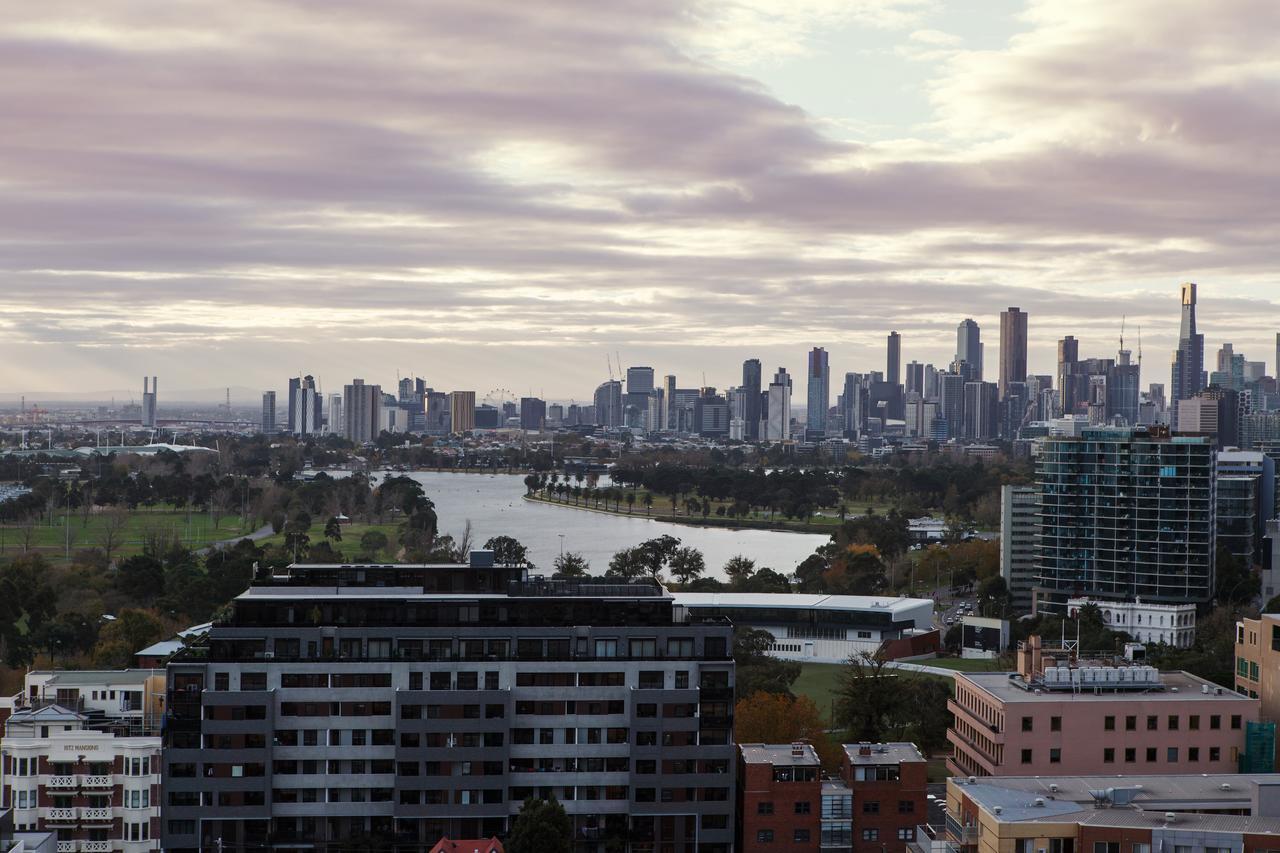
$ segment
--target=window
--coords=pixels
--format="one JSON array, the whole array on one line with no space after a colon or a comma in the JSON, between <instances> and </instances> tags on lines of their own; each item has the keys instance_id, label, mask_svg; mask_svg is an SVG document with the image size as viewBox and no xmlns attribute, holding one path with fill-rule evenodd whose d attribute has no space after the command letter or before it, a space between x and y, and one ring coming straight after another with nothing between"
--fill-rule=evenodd
<instances>
[{"instance_id":1,"label":"window","mask_svg":"<svg viewBox=\"0 0 1280 853\"><path fill-rule=\"evenodd\" d=\"M904 827L897 830L897 838L901 841L915 841L915 827Z\"/></svg>"},{"instance_id":2,"label":"window","mask_svg":"<svg viewBox=\"0 0 1280 853\"><path fill-rule=\"evenodd\" d=\"M1167 747L1167 761L1170 763L1177 763L1179 759L1179 747Z\"/></svg>"},{"instance_id":3,"label":"window","mask_svg":"<svg viewBox=\"0 0 1280 853\"><path fill-rule=\"evenodd\" d=\"M1176 715L1168 715L1168 730L1173 731L1179 730L1179 717Z\"/></svg>"},{"instance_id":4,"label":"window","mask_svg":"<svg viewBox=\"0 0 1280 853\"><path fill-rule=\"evenodd\" d=\"M863 814L879 814L880 810L880 805L879 801L864 801L862 805L862 810Z\"/></svg>"},{"instance_id":5,"label":"window","mask_svg":"<svg viewBox=\"0 0 1280 853\"><path fill-rule=\"evenodd\" d=\"M689 686L689 671L675 671L675 681L674 685L675 689L687 689Z\"/></svg>"},{"instance_id":6,"label":"window","mask_svg":"<svg viewBox=\"0 0 1280 853\"><path fill-rule=\"evenodd\" d=\"M1032 749L1021 749L1021 763L1026 764L1032 763Z\"/></svg>"},{"instance_id":7,"label":"window","mask_svg":"<svg viewBox=\"0 0 1280 853\"><path fill-rule=\"evenodd\" d=\"M1033 731L1033 718L1029 716L1023 716L1021 719L1021 731L1025 732L1029 732Z\"/></svg>"},{"instance_id":8,"label":"window","mask_svg":"<svg viewBox=\"0 0 1280 853\"><path fill-rule=\"evenodd\" d=\"M1153 747L1148 747L1146 750L1146 761L1153 763L1157 761L1157 748Z\"/></svg>"},{"instance_id":9,"label":"window","mask_svg":"<svg viewBox=\"0 0 1280 853\"><path fill-rule=\"evenodd\" d=\"M1216 762L1220 760L1220 747L1209 747L1209 760L1212 762Z\"/></svg>"},{"instance_id":10,"label":"window","mask_svg":"<svg viewBox=\"0 0 1280 853\"><path fill-rule=\"evenodd\" d=\"M1120 842L1093 842L1094 853L1120 853Z\"/></svg>"},{"instance_id":11,"label":"window","mask_svg":"<svg viewBox=\"0 0 1280 853\"><path fill-rule=\"evenodd\" d=\"M1198 762L1200 757L1199 755L1200 751L1198 747L1190 747L1188 750L1188 761L1193 762Z\"/></svg>"},{"instance_id":12,"label":"window","mask_svg":"<svg viewBox=\"0 0 1280 853\"><path fill-rule=\"evenodd\" d=\"M1151 853L1151 849L1150 844L1144 843L1133 843L1131 853Z\"/></svg>"},{"instance_id":13,"label":"window","mask_svg":"<svg viewBox=\"0 0 1280 853\"><path fill-rule=\"evenodd\" d=\"M1137 727L1136 722L1136 715L1128 715L1125 719L1125 731L1135 731Z\"/></svg>"},{"instance_id":14,"label":"window","mask_svg":"<svg viewBox=\"0 0 1280 853\"><path fill-rule=\"evenodd\" d=\"M914 808L915 802L912 800L898 800L898 814L909 814L914 813Z\"/></svg>"},{"instance_id":15,"label":"window","mask_svg":"<svg viewBox=\"0 0 1280 853\"><path fill-rule=\"evenodd\" d=\"M1108 731L1114 731L1116 727L1116 717L1113 715L1104 716L1104 729Z\"/></svg>"},{"instance_id":16,"label":"window","mask_svg":"<svg viewBox=\"0 0 1280 853\"><path fill-rule=\"evenodd\" d=\"M1151 731L1158 730L1158 715L1148 715L1146 719L1146 728Z\"/></svg>"},{"instance_id":17,"label":"window","mask_svg":"<svg viewBox=\"0 0 1280 853\"><path fill-rule=\"evenodd\" d=\"M1061 762L1061 748L1051 748L1049 751L1049 757L1050 763L1056 764Z\"/></svg>"},{"instance_id":18,"label":"window","mask_svg":"<svg viewBox=\"0 0 1280 853\"><path fill-rule=\"evenodd\" d=\"M770 815L774 814L774 804L770 801L762 801L757 804L757 815Z\"/></svg>"},{"instance_id":19,"label":"window","mask_svg":"<svg viewBox=\"0 0 1280 853\"><path fill-rule=\"evenodd\" d=\"M1231 715L1231 729L1236 730L1241 729L1242 725L1242 715Z\"/></svg>"},{"instance_id":20,"label":"window","mask_svg":"<svg viewBox=\"0 0 1280 853\"><path fill-rule=\"evenodd\" d=\"M1217 730L1221 728L1221 715L1210 715L1209 721L1210 723L1209 729L1213 730ZM1276 629L1273 626L1273 631Z\"/></svg>"},{"instance_id":21,"label":"window","mask_svg":"<svg viewBox=\"0 0 1280 853\"><path fill-rule=\"evenodd\" d=\"M1062 718L1059 716L1051 716L1050 721L1050 730L1056 732L1061 731L1061 726Z\"/></svg>"},{"instance_id":22,"label":"window","mask_svg":"<svg viewBox=\"0 0 1280 853\"><path fill-rule=\"evenodd\" d=\"M597 639L595 642L595 657L600 658L612 658L618 656L618 642L616 638L613 639Z\"/></svg>"},{"instance_id":23,"label":"window","mask_svg":"<svg viewBox=\"0 0 1280 853\"><path fill-rule=\"evenodd\" d=\"M794 813L798 815L806 815L811 813L811 803L808 801L799 801L794 803Z\"/></svg>"},{"instance_id":24,"label":"window","mask_svg":"<svg viewBox=\"0 0 1280 853\"><path fill-rule=\"evenodd\" d=\"M879 841L879 830L875 828L870 828L868 829L862 829L861 836L863 841Z\"/></svg>"},{"instance_id":25,"label":"window","mask_svg":"<svg viewBox=\"0 0 1280 853\"><path fill-rule=\"evenodd\" d=\"M810 840L810 829L798 829L800 828L794 830L793 835L793 841L799 843L808 843Z\"/></svg>"},{"instance_id":26,"label":"window","mask_svg":"<svg viewBox=\"0 0 1280 853\"><path fill-rule=\"evenodd\" d=\"M1200 719L1199 715L1191 715L1189 718L1189 730L1199 730L1200 726Z\"/></svg>"},{"instance_id":27,"label":"window","mask_svg":"<svg viewBox=\"0 0 1280 853\"><path fill-rule=\"evenodd\" d=\"M1104 748L1103 753L1103 759L1104 763L1114 763L1115 759L1115 748Z\"/></svg>"},{"instance_id":28,"label":"window","mask_svg":"<svg viewBox=\"0 0 1280 853\"><path fill-rule=\"evenodd\" d=\"M629 641L629 656L633 658L654 658L657 654L657 642L655 638L634 638Z\"/></svg>"},{"instance_id":29,"label":"window","mask_svg":"<svg viewBox=\"0 0 1280 853\"><path fill-rule=\"evenodd\" d=\"M772 830L766 829L762 829L757 831L756 839L758 843L771 843L774 839L774 834Z\"/></svg>"}]
</instances>

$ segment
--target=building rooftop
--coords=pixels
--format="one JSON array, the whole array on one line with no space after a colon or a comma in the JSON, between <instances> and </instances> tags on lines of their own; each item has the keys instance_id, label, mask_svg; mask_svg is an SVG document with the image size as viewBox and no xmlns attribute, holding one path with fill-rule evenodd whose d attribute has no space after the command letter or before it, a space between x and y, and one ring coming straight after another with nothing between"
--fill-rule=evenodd
<instances>
[{"instance_id":1,"label":"building rooftop","mask_svg":"<svg viewBox=\"0 0 1280 853\"><path fill-rule=\"evenodd\" d=\"M775 766L820 766L820 760L812 745L806 743L784 744L758 744L739 744L743 762L749 764L769 764Z\"/></svg>"},{"instance_id":2,"label":"building rooftop","mask_svg":"<svg viewBox=\"0 0 1280 853\"><path fill-rule=\"evenodd\" d=\"M1132 808L1160 815L1162 824L1164 812L1246 810L1252 809L1256 789L1260 786L1280 785L1280 774L1241 775L1237 774L1188 774L1182 775L1081 776L983 777L970 783L960 776L950 780L966 796L989 811L999 805L1001 821L1039 820L1045 816L1084 812L1102 817L1133 813ZM1109 790L1122 792L1109 797L1115 805L1100 807L1095 793Z\"/></svg>"},{"instance_id":3,"label":"building rooftop","mask_svg":"<svg viewBox=\"0 0 1280 853\"><path fill-rule=\"evenodd\" d=\"M895 742L891 743L846 744L842 747L851 765L878 765L900 763L906 761L921 761L925 760L914 743ZM869 754L861 753L864 748L870 748Z\"/></svg>"},{"instance_id":4,"label":"building rooftop","mask_svg":"<svg viewBox=\"0 0 1280 853\"><path fill-rule=\"evenodd\" d=\"M1040 683L1027 684L1017 672L997 672L957 673L955 678L963 680L1005 703L1037 702L1052 703L1071 701L1131 702L1139 698L1143 701L1193 701L1216 702L1228 701L1257 702L1185 671L1158 672L1158 679L1144 684L1131 684L1127 686L1111 682L1099 682L1083 685L1079 689L1039 690ZM1140 667L1118 669L1141 669Z\"/></svg>"},{"instance_id":5,"label":"building rooftop","mask_svg":"<svg viewBox=\"0 0 1280 853\"><path fill-rule=\"evenodd\" d=\"M808 609L849 611L886 611L893 615L924 606L932 608L933 600L890 596L827 595L795 593L783 595L772 593L718 593L674 592L675 604L691 608L708 607Z\"/></svg>"},{"instance_id":6,"label":"building rooftop","mask_svg":"<svg viewBox=\"0 0 1280 853\"><path fill-rule=\"evenodd\" d=\"M147 680L156 676L164 677L165 669L131 669L120 670L39 670L28 673L28 682L34 679L46 686L52 685L68 687L89 686L106 684L115 685L144 685Z\"/></svg>"}]
</instances>

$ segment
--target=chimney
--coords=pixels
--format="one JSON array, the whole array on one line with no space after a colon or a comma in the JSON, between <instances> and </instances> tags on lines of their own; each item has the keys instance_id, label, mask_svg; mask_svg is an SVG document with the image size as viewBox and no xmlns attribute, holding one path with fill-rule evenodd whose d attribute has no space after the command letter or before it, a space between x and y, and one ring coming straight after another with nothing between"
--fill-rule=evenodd
<instances>
[{"instance_id":1,"label":"chimney","mask_svg":"<svg viewBox=\"0 0 1280 853\"><path fill-rule=\"evenodd\" d=\"M792 743L792 751L791 753L793 758L801 758L805 757L805 743L797 741Z\"/></svg>"},{"instance_id":2,"label":"chimney","mask_svg":"<svg viewBox=\"0 0 1280 853\"><path fill-rule=\"evenodd\" d=\"M870 756L872 752L870 743L866 742L859 743L859 750L858 754L861 756Z\"/></svg>"}]
</instances>

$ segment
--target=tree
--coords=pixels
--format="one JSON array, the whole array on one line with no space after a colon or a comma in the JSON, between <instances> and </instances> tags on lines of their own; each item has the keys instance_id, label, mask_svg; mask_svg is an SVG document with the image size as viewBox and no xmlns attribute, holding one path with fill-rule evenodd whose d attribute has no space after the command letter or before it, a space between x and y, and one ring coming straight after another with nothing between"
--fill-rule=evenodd
<instances>
[{"instance_id":1,"label":"tree","mask_svg":"<svg viewBox=\"0 0 1280 853\"><path fill-rule=\"evenodd\" d=\"M735 555L728 560L723 569L730 582L736 586L742 583L752 576L756 570L756 565L754 561L742 555Z\"/></svg>"},{"instance_id":2,"label":"tree","mask_svg":"<svg viewBox=\"0 0 1280 853\"><path fill-rule=\"evenodd\" d=\"M1234 605L1247 603L1256 599L1261 590L1260 578L1250 565L1232 554L1225 546L1219 545L1216 556L1215 583L1215 599L1218 604Z\"/></svg>"},{"instance_id":3,"label":"tree","mask_svg":"<svg viewBox=\"0 0 1280 853\"><path fill-rule=\"evenodd\" d=\"M737 626L734 631L733 656L735 663L735 680L739 695L750 696L760 692L775 693L792 696L791 687L802 671L799 663L778 659L768 654L769 647L774 641L774 636L768 631Z\"/></svg>"},{"instance_id":4,"label":"tree","mask_svg":"<svg viewBox=\"0 0 1280 853\"><path fill-rule=\"evenodd\" d=\"M504 845L507 853L568 853L572 850L573 838L572 823L561 804L554 797L548 800L530 798L525 800L512 825Z\"/></svg>"},{"instance_id":5,"label":"tree","mask_svg":"<svg viewBox=\"0 0 1280 853\"><path fill-rule=\"evenodd\" d=\"M781 693L757 692L738 701L735 707L734 736L738 743L763 743L774 744L807 741L817 750L825 765L833 766L839 761L835 745L826 733L827 725L813 700L807 696L792 697Z\"/></svg>"},{"instance_id":6,"label":"tree","mask_svg":"<svg viewBox=\"0 0 1280 853\"><path fill-rule=\"evenodd\" d=\"M650 514L654 499L652 493L646 491L642 497L642 503L646 510L646 515Z\"/></svg>"},{"instance_id":7,"label":"tree","mask_svg":"<svg viewBox=\"0 0 1280 853\"><path fill-rule=\"evenodd\" d=\"M512 537L501 535L489 539L485 542L483 547L494 552L495 562L500 565L521 566L532 566L528 558L528 548Z\"/></svg>"},{"instance_id":8,"label":"tree","mask_svg":"<svg viewBox=\"0 0 1280 853\"><path fill-rule=\"evenodd\" d=\"M361 549L365 552L371 554L376 555L382 551L388 546L389 542L388 538L385 533L378 530L368 530L361 536L360 543Z\"/></svg>"},{"instance_id":9,"label":"tree","mask_svg":"<svg viewBox=\"0 0 1280 853\"><path fill-rule=\"evenodd\" d=\"M862 595L874 595L882 593L886 588L885 569L879 550L873 545L850 544L832 562L830 567L821 575L825 591L835 594Z\"/></svg>"},{"instance_id":10,"label":"tree","mask_svg":"<svg viewBox=\"0 0 1280 853\"><path fill-rule=\"evenodd\" d=\"M621 550L615 553L611 559L606 574L606 578L633 581L643 576L649 570L649 562L646 556L638 546Z\"/></svg>"},{"instance_id":11,"label":"tree","mask_svg":"<svg viewBox=\"0 0 1280 853\"><path fill-rule=\"evenodd\" d=\"M339 520L336 516L331 516L325 524L324 533L324 538L338 542L342 541L342 535L341 524Z\"/></svg>"},{"instance_id":12,"label":"tree","mask_svg":"<svg viewBox=\"0 0 1280 853\"><path fill-rule=\"evenodd\" d=\"M680 545L680 540L674 536L665 535L642 542L635 549L646 564L649 574L656 578L664 567L675 557Z\"/></svg>"},{"instance_id":13,"label":"tree","mask_svg":"<svg viewBox=\"0 0 1280 853\"><path fill-rule=\"evenodd\" d=\"M146 602L152 601L164 592L164 567L160 560L152 556L143 554L125 558L119 565L116 575L116 584L119 589L131 598Z\"/></svg>"},{"instance_id":14,"label":"tree","mask_svg":"<svg viewBox=\"0 0 1280 853\"><path fill-rule=\"evenodd\" d=\"M851 657L840 675L836 701L836 721L849 730L850 737L857 741L874 742L886 742L897 739L897 722L902 710L904 695L897 672L887 667L888 660L876 655L862 653Z\"/></svg>"},{"instance_id":15,"label":"tree","mask_svg":"<svg viewBox=\"0 0 1280 853\"><path fill-rule=\"evenodd\" d=\"M632 512L636 499L635 491L628 491L626 494L625 500L628 506L628 514Z\"/></svg>"},{"instance_id":16,"label":"tree","mask_svg":"<svg viewBox=\"0 0 1280 853\"><path fill-rule=\"evenodd\" d=\"M95 665L103 667L127 667L137 652L164 638L167 632L163 623L152 613L141 610L123 610L117 617L102 628L93 656Z\"/></svg>"},{"instance_id":17,"label":"tree","mask_svg":"<svg viewBox=\"0 0 1280 853\"><path fill-rule=\"evenodd\" d=\"M785 576L778 572L766 567L760 569L742 583L739 588L741 592L764 593L777 593L788 594L793 591L790 582Z\"/></svg>"},{"instance_id":18,"label":"tree","mask_svg":"<svg viewBox=\"0 0 1280 853\"><path fill-rule=\"evenodd\" d=\"M701 552L694 548L686 546L678 549L673 555L670 561L671 573L683 584L687 584L693 579L701 575L705 570L705 561Z\"/></svg>"},{"instance_id":19,"label":"tree","mask_svg":"<svg viewBox=\"0 0 1280 853\"><path fill-rule=\"evenodd\" d=\"M122 507L110 507L100 515L101 521L98 532L98 543L106 555L109 563L115 550L122 544L122 540L129 521L129 511Z\"/></svg>"},{"instance_id":20,"label":"tree","mask_svg":"<svg viewBox=\"0 0 1280 853\"><path fill-rule=\"evenodd\" d=\"M553 565L555 570L552 578L578 578L588 576L590 569L589 562L578 552L567 552L555 558Z\"/></svg>"}]
</instances>

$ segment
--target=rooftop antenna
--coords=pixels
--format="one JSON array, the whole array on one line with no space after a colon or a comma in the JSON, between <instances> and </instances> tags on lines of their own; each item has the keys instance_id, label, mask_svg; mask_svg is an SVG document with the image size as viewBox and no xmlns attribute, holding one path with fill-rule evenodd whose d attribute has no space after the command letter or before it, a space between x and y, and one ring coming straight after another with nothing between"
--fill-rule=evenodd
<instances>
[{"instance_id":1,"label":"rooftop antenna","mask_svg":"<svg viewBox=\"0 0 1280 853\"><path fill-rule=\"evenodd\" d=\"M1120 345L1120 351L1124 351L1124 331L1125 327L1126 315L1122 315L1122 323L1120 333L1120 337L1119 341Z\"/></svg>"},{"instance_id":2,"label":"rooftop antenna","mask_svg":"<svg viewBox=\"0 0 1280 853\"><path fill-rule=\"evenodd\" d=\"M1140 323L1137 328L1138 340L1137 357L1138 355L1138 363L1140 366L1142 359L1141 332L1141 328Z\"/></svg>"},{"instance_id":3,"label":"rooftop antenna","mask_svg":"<svg viewBox=\"0 0 1280 853\"><path fill-rule=\"evenodd\" d=\"M606 352L606 361L608 369L609 377L610 382L614 381L614 376L613 365L611 359Z\"/></svg>"}]
</instances>

